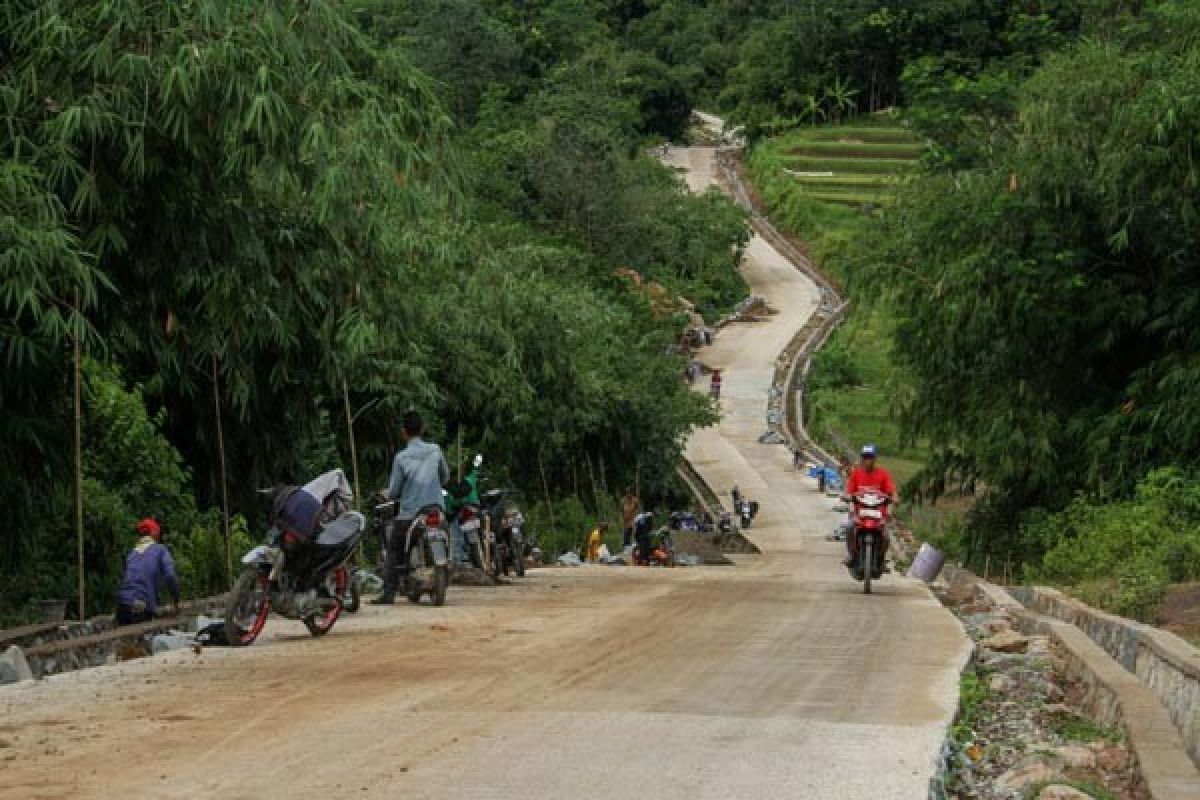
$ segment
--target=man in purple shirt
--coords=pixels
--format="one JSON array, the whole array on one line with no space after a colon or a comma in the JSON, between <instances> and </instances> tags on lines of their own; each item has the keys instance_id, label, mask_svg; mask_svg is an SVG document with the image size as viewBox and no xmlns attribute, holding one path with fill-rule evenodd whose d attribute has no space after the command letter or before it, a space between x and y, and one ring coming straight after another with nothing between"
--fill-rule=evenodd
<instances>
[{"instance_id":1,"label":"man in purple shirt","mask_svg":"<svg viewBox=\"0 0 1200 800\"><path fill-rule=\"evenodd\" d=\"M123 579L117 594L116 624L120 626L150 621L155 618L159 583L165 584L173 597L173 614L179 614L180 586L176 574L173 560L167 548L160 543L161 529L155 519L147 518L138 523L139 542L128 554Z\"/></svg>"}]
</instances>

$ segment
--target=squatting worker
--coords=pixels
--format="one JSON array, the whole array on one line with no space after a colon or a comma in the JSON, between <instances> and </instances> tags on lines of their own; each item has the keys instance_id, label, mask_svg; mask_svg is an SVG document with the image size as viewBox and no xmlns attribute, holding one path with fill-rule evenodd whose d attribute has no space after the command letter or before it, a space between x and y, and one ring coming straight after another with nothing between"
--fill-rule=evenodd
<instances>
[{"instance_id":1,"label":"squatting worker","mask_svg":"<svg viewBox=\"0 0 1200 800\"><path fill-rule=\"evenodd\" d=\"M608 530L608 523L599 523L590 533L587 541L586 554L586 561L593 563L597 562L599 558L599 552L603 536Z\"/></svg>"},{"instance_id":2,"label":"squatting worker","mask_svg":"<svg viewBox=\"0 0 1200 800\"><path fill-rule=\"evenodd\" d=\"M398 500L398 508L388 543L382 594L372 602L385 605L393 603L401 575L407 571L407 553L404 546L407 532L420 510L433 506L445 512L442 487L449 479L450 473L441 448L437 445L423 440L423 421L416 411L408 411L403 418L402 435L406 446L395 456L387 489L382 492L387 500Z\"/></svg>"},{"instance_id":3,"label":"squatting worker","mask_svg":"<svg viewBox=\"0 0 1200 800\"><path fill-rule=\"evenodd\" d=\"M623 537L622 542L623 548L627 549L633 546L634 522L640 510L640 503L633 486L626 489L620 505L621 512Z\"/></svg>"},{"instance_id":4,"label":"squatting worker","mask_svg":"<svg viewBox=\"0 0 1200 800\"><path fill-rule=\"evenodd\" d=\"M165 585L173 599L172 611L175 616L179 614L180 587L172 557L166 546L161 543L161 529L157 521L146 517L137 524L138 542L127 556L122 581L117 593L116 625L121 626L151 621L156 617L158 592L160 584Z\"/></svg>"},{"instance_id":5,"label":"squatting worker","mask_svg":"<svg viewBox=\"0 0 1200 800\"><path fill-rule=\"evenodd\" d=\"M864 490L873 489L886 496L893 505L899 500L894 481L886 469L877 465L877 447L873 444L867 444L862 447L860 464L852 469L845 487L845 496L850 502L853 518L853 497ZM843 564L852 567L856 566L858 558L857 529L852 524L846 540L848 556ZM887 551L888 543L886 536L882 538L879 556L880 564Z\"/></svg>"}]
</instances>

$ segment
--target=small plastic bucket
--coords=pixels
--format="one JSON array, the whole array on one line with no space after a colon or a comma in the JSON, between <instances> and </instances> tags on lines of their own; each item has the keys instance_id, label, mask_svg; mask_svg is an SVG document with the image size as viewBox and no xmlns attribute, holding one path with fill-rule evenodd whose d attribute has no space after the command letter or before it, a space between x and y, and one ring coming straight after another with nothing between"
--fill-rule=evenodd
<instances>
[{"instance_id":1,"label":"small plastic bucket","mask_svg":"<svg viewBox=\"0 0 1200 800\"><path fill-rule=\"evenodd\" d=\"M945 557L943 553L927 543L923 543L920 548L908 572L908 576L930 583L936 579L945 562Z\"/></svg>"}]
</instances>

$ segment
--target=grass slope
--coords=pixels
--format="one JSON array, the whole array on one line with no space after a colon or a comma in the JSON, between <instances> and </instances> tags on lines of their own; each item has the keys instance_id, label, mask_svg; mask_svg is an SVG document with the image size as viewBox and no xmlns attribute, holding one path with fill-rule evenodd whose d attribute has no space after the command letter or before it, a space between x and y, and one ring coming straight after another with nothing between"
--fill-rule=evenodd
<instances>
[{"instance_id":1,"label":"grass slope","mask_svg":"<svg viewBox=\"0 0 1200 800\"><path fill-rule=\"evenodd\" d=\"M922 146L906 129L895 124L871 124L800 128L760 143L750 157L750 174L776 224L808 245L811 254L824 270L844 284L852 282L852 247L864 238L869 216L864 211L887 206L902 188L906 174L914 171ZM836 452L852 451L868 440L879 444L885 464L901 484L922 468L928 452L919 444L904 443L895 415L897 397L903 393L906 377L896 371L889 358L893 321L886 304L870 306L854 301L847 319L815 359L805 410L809 431Z\"/></svg>"}]
</instances>

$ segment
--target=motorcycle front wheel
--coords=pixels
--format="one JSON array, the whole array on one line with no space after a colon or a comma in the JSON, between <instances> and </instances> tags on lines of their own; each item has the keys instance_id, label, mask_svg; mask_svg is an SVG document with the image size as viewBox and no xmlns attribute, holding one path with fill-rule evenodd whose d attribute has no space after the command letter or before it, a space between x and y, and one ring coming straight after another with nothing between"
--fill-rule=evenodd
<instances>
[{"instance_id":1,"label":"motorcycle front wheel","mask_svg":"<svg viewBox=\"0 0 1200 800\"><path fill-rule=\"evenodd\" d=\"M478 541L470 545L469 559L471 564L476 568L481 569L484 567L484 557L482 544Z\"/></svg>"},{"instance_id":2,"label":"motorcycle front wheel","mask_svg":"<svg viewBox=\"0 0 1200 800\"><path fill-rule=\"evenodd\" d=\"M251 569L240 575L229 595L224 620L226 639L231 646L247 646L253 643L261 632L269 615L270 603L269 582L267 576L257 569Z\"/></svg>"},{"instance_id":3,"label":"motorcycle front wheel","mask_svg":"<svg viewBox=\"0 0 1200 800\"><path fill-rule=\"evenodd\" d=\"M348 570L343 566L334 570L326 580L326 588L334 603L333 607L323 614L318 613L304 618L303 622L313 637L322 636L330 631L340 616L343 606L343 597L346 592L349 581Z\"/></svg>"},{"instance_id":4,"label":"motorcycle front wheel","mask_svg":"<svg viewBox=\"0 0 1200 800\"><path fill-rule=\"evenodd\" d=\"M860 556L860 562L862 566L863 582L863 588L864 594L871 594L871 588L874 569L874 546L872 542L867 542L862 546L862 550Z\"/></svg>"},{"instance_id":5,"label":"motorcycle front wheel","mask_svg":"<svg viewBox=\"0 0 1200 800\"><path fill-rule=\"evenodd\" d=\"M524 547L521 543L514 547L513 553L515 574L519 577L524 577L525 573L525 560Z\"/></svg>"}]
</instances>

